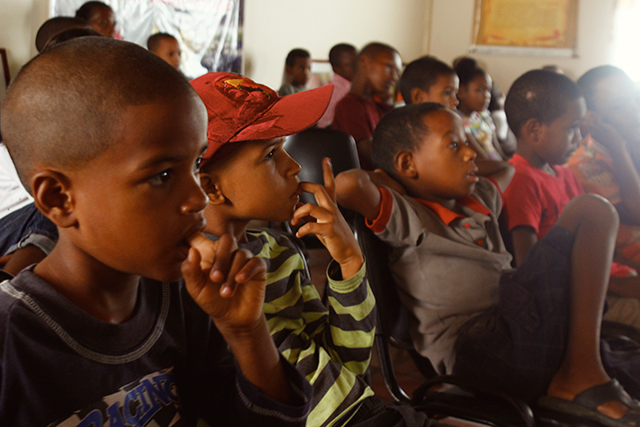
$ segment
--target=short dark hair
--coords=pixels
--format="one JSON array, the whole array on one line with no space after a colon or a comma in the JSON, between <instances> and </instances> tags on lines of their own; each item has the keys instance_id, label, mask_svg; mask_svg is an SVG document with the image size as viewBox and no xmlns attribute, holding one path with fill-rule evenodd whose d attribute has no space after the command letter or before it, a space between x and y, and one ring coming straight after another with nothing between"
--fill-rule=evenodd
<instances>
[{"instance_id":1,"label":"short dark hair","mask_svg":"<svg viewBox=\"0 0 640 427\"><path fill-rule=\"evenodd\" d=\"M67 30L66 30L59 33L50 38L48 42L44 45L43 51L51 48L61 43L80 37L92 36L103 37L103 35L94 30L90 28L72 28Z\"/></svg>"},{"instance_id":2,"label":"short dark hair","mask_svg":"<svg viewBox=\"0 0 640 427\"><path fill-rule=\"evenodd\" d=\"M401 151L413 152L419 148L419 141L429 135L430 131L423 119L426 115L443 110L448 111L444 105L438 103L427 102L405 106L394 109L385 115L378 124L374 132L372 144L372 157L375 167L382 169L392 177L397 178L397 174L394 162L395 155Z\"/></svg>"},{"instance_id":3,"label":"short dark hair","mask_svg":"<svg viewBox=\"0 0 640 427\"><path fill-rule=\"evenodd\" d=\"M329 53L329 61L332 66L337 66L342 56L351 52L357 53L357 49L352 45L344 43L340 43L332 47Z\"/></svg>"},{"instance_id":4,"label":"short dark hair","mask_svg":"<svg viewBox=\"0 0 640 427\"><path fill-rule=\"evenodd\" d=\"M596 87L601 80L609 77L622 75L628 77L628 75L620 68L610 65L602 65L589 70L578 79L577 84L581 89L586 102L587 108L595 112L595 97Z\"/></svg>"},{"instance_id":5,"label":"short dark hair","mask_svg":"<svg viewBox=\"0 0 640 427\"><path fill-rule=\"evenodd\" d=\"M75 17L83 19L88 22L99 8L105 8L112 9L110 6L100 1L88 1L81 6L76 12Z\"/></svg>"},{"instance_id":6,"label":"short dark hair","mask_svg":"<svg viewBox=\"0 0 640 427\"><path fill-rule=\"evenodd\" d=\"M172 35L167 33L159 32L148 37L147 43L147 47L149 51L154 52L158 49L162 41L167 39L171 39L177 41L177 39Z\"/></svg>"},{"instance_id":7,"label":"short dark hair","mask_svg":"<svg viewBox=\"0 0 640 427\"><path fill-rule=\"evenodd\" d=\"M70 170L80 168L119 141L121 137L121 118L123 110L129 106L160 102L173 102L187 96L198 97L194 90L180 73L160 58L135 44L103 37L80 37L47 49L24 66L11 83L2 106L1 123L4 140L24 186L30 191L30 181L38 165L48 165Z\"/></svg>"},{"instance_id":8,"label":"short dark hair","mask_svg":"<svg viewBox=\"0 0 640 427\"><path fill-rule=\"evenodd\" d=\"M75 17L54 17L44 22L40 27L36 35L35 41L35 45L38 51L41 52L49 40L54 36L66 30L73 28L89 28L88 23L83 19Z\"/></svg>"},{"instance_id":9,"label":"short dark hair","mask_svg":"<svg viewBox=\"0 0 640 427\"><path fill-rule=\"evenodd\" d=\"M460 86L466 86L473 80L479 76L483 76L487 78L488 74L485 70L478 66L476 61L472 58L467 57L463 57L458 60L454 68L457 75L458 75L460 82Z\"/></svg>"},{"instance_id":10,"label":"short dark hair","mask_svg":"<svg viewBox=\"0 0 640 427\"><path fill-rule=\"evenodd\" d=\"M450 76L456 74L452 67L432 56L424 56L413 61L406 66L401 76L398 84L399 90L406 104L411 104L411 91L415 88L419 88L427 92L437 81L440 76Z\"/></svg>"},{"instance_id":11,"label":"short dark hair","mask_svg":"<svg viewBox=\"0 0 640 427\"><path fill-rule=\"evenodd\" d=\"M295 63L298 58L310 58L310 53L306 50L301 48L297 48L292 50L288 53L288 54L285 61L285 65L289 67L294 67Z\"/></svg>"},{"instance_id":12,"label":"short dark hair","mask_svg":"<svg viewBox=\"0 0 640 427\"><path fill-rule=\"evenodd\" d=\"M560 117L565 111L567 103L583 96L579 86L566 76L551 71L541 70L531 70L518 78L511 87L505 100L505 110L509 126L516 136L520 135L521 128L527 121L533 118L544 124L548 124Z\"/></svg>"},{"instance_id":13,"label":"short dark hair","mask_svg":"<svg viewBox=\"0 0 640 427\"><path fill-rule=\"evenodd\" d=\"M384 52L389 52L399 53L396 49L390 45L379 42L371 42L364 46L357 57L366 56L372 59L374 59L379 55Z\"/></svg>"}]
</instances>

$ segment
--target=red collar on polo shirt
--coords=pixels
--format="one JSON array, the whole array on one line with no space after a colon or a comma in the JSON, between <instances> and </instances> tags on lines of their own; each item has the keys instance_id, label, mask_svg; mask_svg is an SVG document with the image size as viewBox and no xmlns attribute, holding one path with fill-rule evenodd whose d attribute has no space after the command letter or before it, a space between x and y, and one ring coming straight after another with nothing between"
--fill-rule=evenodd
<instances>
[{"instance_id":1,"label":"red collar on polo shirt","mask_svg":"<svg viewBox=\"0 0 640 427\"><path fill-rule=\"evenodd\" d=\"M414 199L431 210L448 226L450 225L452 221L458 218L463 219L466 217L445 207L438 203L432 202L417 198ZM456 202L473 210L478 213L488 216L492 215L491 214L490 210L475 198L471 196L467 196L460 199L457 199Z\"/></svg>"}]
</instances>

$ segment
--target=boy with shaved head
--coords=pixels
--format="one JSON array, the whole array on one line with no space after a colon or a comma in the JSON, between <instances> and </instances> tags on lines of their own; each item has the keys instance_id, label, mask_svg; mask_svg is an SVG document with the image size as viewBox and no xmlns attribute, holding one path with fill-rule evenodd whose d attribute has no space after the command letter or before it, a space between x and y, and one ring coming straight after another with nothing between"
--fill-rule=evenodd
<instances>
[{"instance_id":1,"label":"boy with shaved head","mask_svg":"<svg viewBox=\"0 0 640 427\"><path fill-rule=\"evenodd\" d=\"M195 425L202 419L209 425L304 425L310 396L309 384L276 353L262 310L265 288L265 263L236 247L234 239L227 234L214 244L199 233L204 227L203 210L208 203L195 174L206 145L207 113L197 95L180 74L162 60L134 44L103 38L90 37L73 40L46 51L26 65L10 86L2 111L3 136L23 183L29 189L38 208L58 227L60 238L54 250L43 261L0 285L0 425Z\"/></svg>"}]
</instances>

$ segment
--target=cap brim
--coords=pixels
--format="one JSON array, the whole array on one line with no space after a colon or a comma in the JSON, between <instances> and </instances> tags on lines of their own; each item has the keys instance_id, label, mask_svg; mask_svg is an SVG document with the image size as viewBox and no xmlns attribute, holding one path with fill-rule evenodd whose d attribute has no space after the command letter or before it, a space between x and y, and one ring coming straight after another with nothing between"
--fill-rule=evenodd
<instances>
[{"instance_id":1,"label":"cap brim","mask_svg":"<svg viewBox=\"0 0 640 427\"><path fill-rule=\"evenodd\" d=\"M271 139L294 134L302 131L312 126L322 117L328 106L333 90L333 85L327 85L321 87L300 92L282 97L261 117L246 127L232 138L229 142L234 142L261 139Z\"/></svg>"}]
</instances>

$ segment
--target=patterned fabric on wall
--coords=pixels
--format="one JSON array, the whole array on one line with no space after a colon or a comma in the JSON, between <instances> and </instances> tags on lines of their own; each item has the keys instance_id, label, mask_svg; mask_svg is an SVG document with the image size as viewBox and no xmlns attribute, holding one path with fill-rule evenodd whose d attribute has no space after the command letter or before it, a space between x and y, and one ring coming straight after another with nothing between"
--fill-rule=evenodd
<instances>
[{"instance_id":1,"label":"patterned fabric on wall","mask_svg":"<svg viewBox=\"0 0 640 427\"><path fill-rule=\"evenodd\" d=\"M117 37L146 47L148 37L157 32L169 33L177 39L182 51L182 63L180 69L189 78L194 78L211 71L225 71L242 72L242 21L244 0L101 0L113 9L117 22ZM74 16L77 10L86 0L50 0L51 16Z\"/></svg>"}]
</instances>

